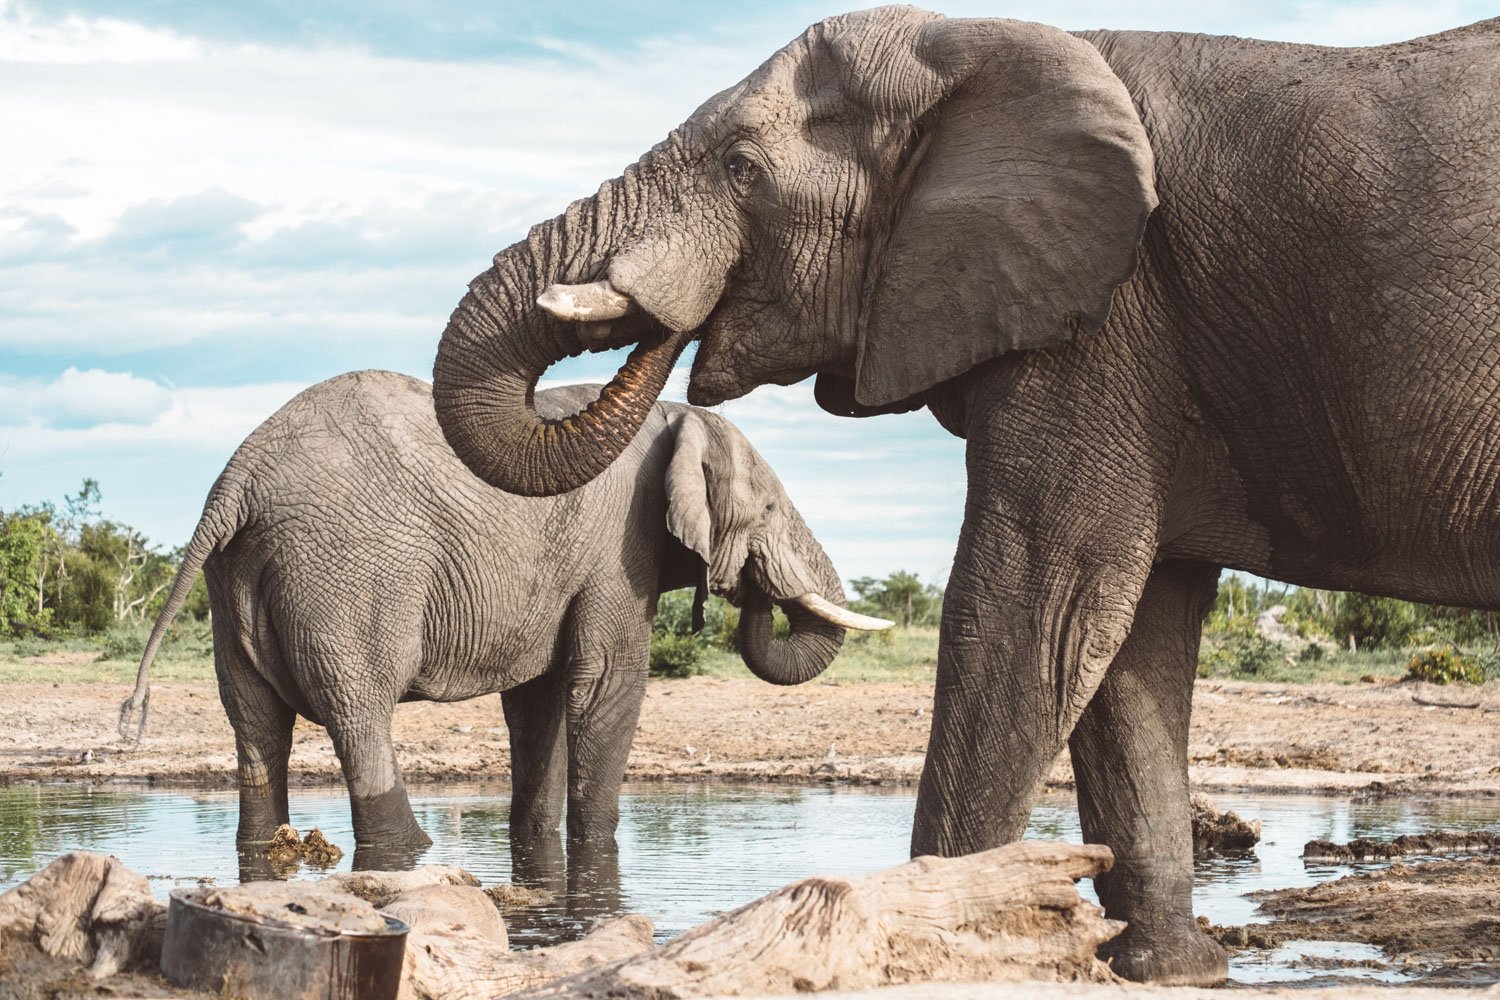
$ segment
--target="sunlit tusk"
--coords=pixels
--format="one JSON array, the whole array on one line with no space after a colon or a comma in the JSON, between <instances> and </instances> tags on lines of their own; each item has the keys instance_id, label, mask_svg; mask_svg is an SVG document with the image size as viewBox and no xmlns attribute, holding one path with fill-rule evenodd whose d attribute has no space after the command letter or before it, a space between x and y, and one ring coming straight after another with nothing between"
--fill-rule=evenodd
<instances>
[{"instance_id":1,"label":"sunlit tusk","mask_svg":"<svg viewBox=\"0 0 1500 1000\"><path fill-rule=\"evenodd\" d=\"M793 600L810 612L827 621L845 628L866 631L877 631L887 629L893 626L894 622L856 613L835 604L815 593L807 593Z\"/></svg>"},{"instance_id":2,"label":"sunlit tusk","mask_svg":"<svg viewBox=\"0 0 1500 1000\"><path fill-rule=\"evenodd\" d=\"M550 285L537 300L537 304L554 316L564 321L597 322L617 319L634 311L636 307L633 300L615 290L608 280L604 279L593 283L577 285L557 284Z\"/></svg>"}]
</instances>

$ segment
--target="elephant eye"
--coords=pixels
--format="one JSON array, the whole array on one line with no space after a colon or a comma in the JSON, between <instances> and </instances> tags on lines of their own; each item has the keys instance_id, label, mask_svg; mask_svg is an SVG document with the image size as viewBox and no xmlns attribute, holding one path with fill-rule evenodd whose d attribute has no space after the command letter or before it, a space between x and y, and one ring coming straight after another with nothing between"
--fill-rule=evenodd
<instances>
[{"instance_id":1,"label":"elephant eye","mask_svg":"<svg viewBox=\"0 0 1500 1000\"><path fill-rule=\"evenodd\" d=\"M746 193L752 189L760 173L760 169L753 161L743 154L739 153L732 153L726 158L725 167L731 183L739 193Z\"/></svg>"}]
</instances>

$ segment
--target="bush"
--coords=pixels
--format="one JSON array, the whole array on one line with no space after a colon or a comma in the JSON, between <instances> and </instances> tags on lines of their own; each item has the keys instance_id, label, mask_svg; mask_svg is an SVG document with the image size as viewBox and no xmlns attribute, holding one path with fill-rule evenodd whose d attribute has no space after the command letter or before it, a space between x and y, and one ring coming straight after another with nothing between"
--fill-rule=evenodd
<instances>
[{"instance_id":1,"label":"bush","mask_svg":"<svg viewBox=\"0 0 1500 1000\"><path fill-rule=\"evenodd\" d=\"M1394 599L1351 592L1344 595L1334 618L1333 633L1342 640L1353 634L1359 649L1399 648L1408 643L1421 624L1418 605Z\"/></svg>"},{"instance_id":2,"label":"bush","mask_svg":"<svg viewBox=\"0 0 1500 1000\"><path fill-rule=\"evenodd\" d=\"M1412 656L1408 663L1406 678L1442 685L1454 683L1482 684L1485 680L1485 670L1479 662L1458 652L1450 645L1422 650Z\"/></svg>"},{"instance_id":3,"label":"bush","mask_svg":"<svg viewBox=\"0 0 1500 1000\"><path fill-rule=\"evenodd\" d=\"M677 635L669 633L653 633L651 640L649 671L650 675L675 678L691 677L702 673L703 669L700 662L702 653L700 646L692 635Z\"/></svg>"},{"instance_id":4,"label":"bush","mask_svg":"<svg viewBox=\"0 0 1500 1000\"><path fill-rule=\"evenodd\" d=\"M120 660L139 661L144 653L147 635L140 631L124 629L113 629L104 635L101 644L101 651L98 657L98 661Z\"/></svg>"},{"instance_id":5,"label":"bush","mask_svg":"<svg viewBox=\"0 0 1500 1000\"><path fill-rule=\"evenodd\" d=\"M1261 677L1271 673L1286 663L1286 651L1277 643L1259 634L1242 632L1228 635L1223 640L1201 650L1198 676L1205 677L1219 675Z\"/></svg>"}]
</instances>

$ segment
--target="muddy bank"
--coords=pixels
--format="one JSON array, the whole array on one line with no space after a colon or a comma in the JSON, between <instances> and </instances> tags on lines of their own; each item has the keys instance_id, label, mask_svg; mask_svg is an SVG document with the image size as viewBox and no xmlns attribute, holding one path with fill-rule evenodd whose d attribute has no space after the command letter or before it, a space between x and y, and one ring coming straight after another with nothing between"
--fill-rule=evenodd
<instances>
[{"instance_id":1,"label":"muddy bank","mask_svg":"<svg viewBox=\"0 0 1500 1000\"><path fill-rule=\"evenodd\" d=\"M1313 887L1272 890L1254 894L1269 922L1241 927L1212 927L1210 933L1230 948L1275 949L1294 941L1329 941L1369 943L1383 950L1385 968L1410 972L1429 984L1473 985L1500 981L1500 855L1412 864L1398 862L1385 869L1348 876Z\"/></svg>"},{"instance_id":2,"label":"muddy bank","mask_svg":"<svg viewBox=\"0 0 1500 1000\"><path fill-rule=\"evenodd\" d=\"M1296 686L1207 681L1198 683L1189 756L1195 785L1206 791L1327 792L1403 795L1500 795L1500 742L1490 738L1500 709L1500 683L1464 691L1466 708L1432 707L1412 700L1452 698L1452 692L1417 684ZM630 779L704 779L815 783L911 783L920 775L930 720L930 683L815 684L779 689L753 679L705 678L650 683L629 768ZM234 745L214 683L166 683L154 687L151 721L143 745L122 745L113 728L126 687L101 684L13 684L0 686L0 780L119 780L228 785L234 778ZM393 732L404 772L410 781L488 780L509 774L508 743L497 695L454 704L414 703L398 706ZM297 724L292 769L295 782L335 783L341 780L331 743L322 729L304 721ZM1071 770L1064 756L1051 773L1053 786L1071 785Z\"/></svg>"},{"instance_id":3,"label":"muddy bank","mask_svg":"<svg viewBox=\"0 0 1500 1000\"><path fill-rule=\"evenodd\" d=\"M1343 844L1322 840L1309 841L1304 847L1303 858L1309 862L1379 861L1405 857L1472 853L1479 854L1500 854L1500 834L1482 831L1439 831L1426 834L1401 836L1389 841L1359 839Z\"/></svg>"}]
</instances>

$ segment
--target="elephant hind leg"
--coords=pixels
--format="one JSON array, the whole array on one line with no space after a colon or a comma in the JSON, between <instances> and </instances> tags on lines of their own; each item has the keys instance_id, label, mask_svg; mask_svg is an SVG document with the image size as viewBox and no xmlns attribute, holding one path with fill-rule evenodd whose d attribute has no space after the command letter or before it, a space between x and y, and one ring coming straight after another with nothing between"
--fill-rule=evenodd
<instances>
[{"instance_id":1,"label":"elephant hind leg","mask_svg":"<svg viewBox=\"0 0 1500 1000\"><path fill-rule=\"evenodd\" d=\"M566 732L567 692L565 669L554 669L515 688L502 692L501 696L510 742L512 785L509 826L513 849L516 844L555 836L562 819L567 791L567 753Z\"/></svg>"},{"instance_id":2,"label":"elephant hind leg","mask_svg":"<svg viewBox=\"0 0 1500 1000\"><path fill-rule=\"evenodd\" d=\"M288 822L287 773L296 713L261 675L233 627L229 614L213 615L215 661L220 697L235 735L240 802L237 842L240 846L270 842L278 825Z\"/></svg>"},{"instance_id":3,"label":"elephant hind leg","mask_svg":"<svg viewBox=\"0 0 1500 1000\"><path fill-rule=\"evenodd\" d=\"M1115 854L1114 868L1094 881L1108 916L1128 922L1127 930L1101 948L1117 973L1129 979L1174 985L1199 985L1221 981L1228 972L1224 951L1197 928L1192 911L1193 862L1187 763L1188 728L1201 625L1213 602L1219 568L1171 561L1153 569L1137 607L1132 629L1078 723L1070 741L1085 841L1107 844Z\"/></svg>"}]
</instances>

